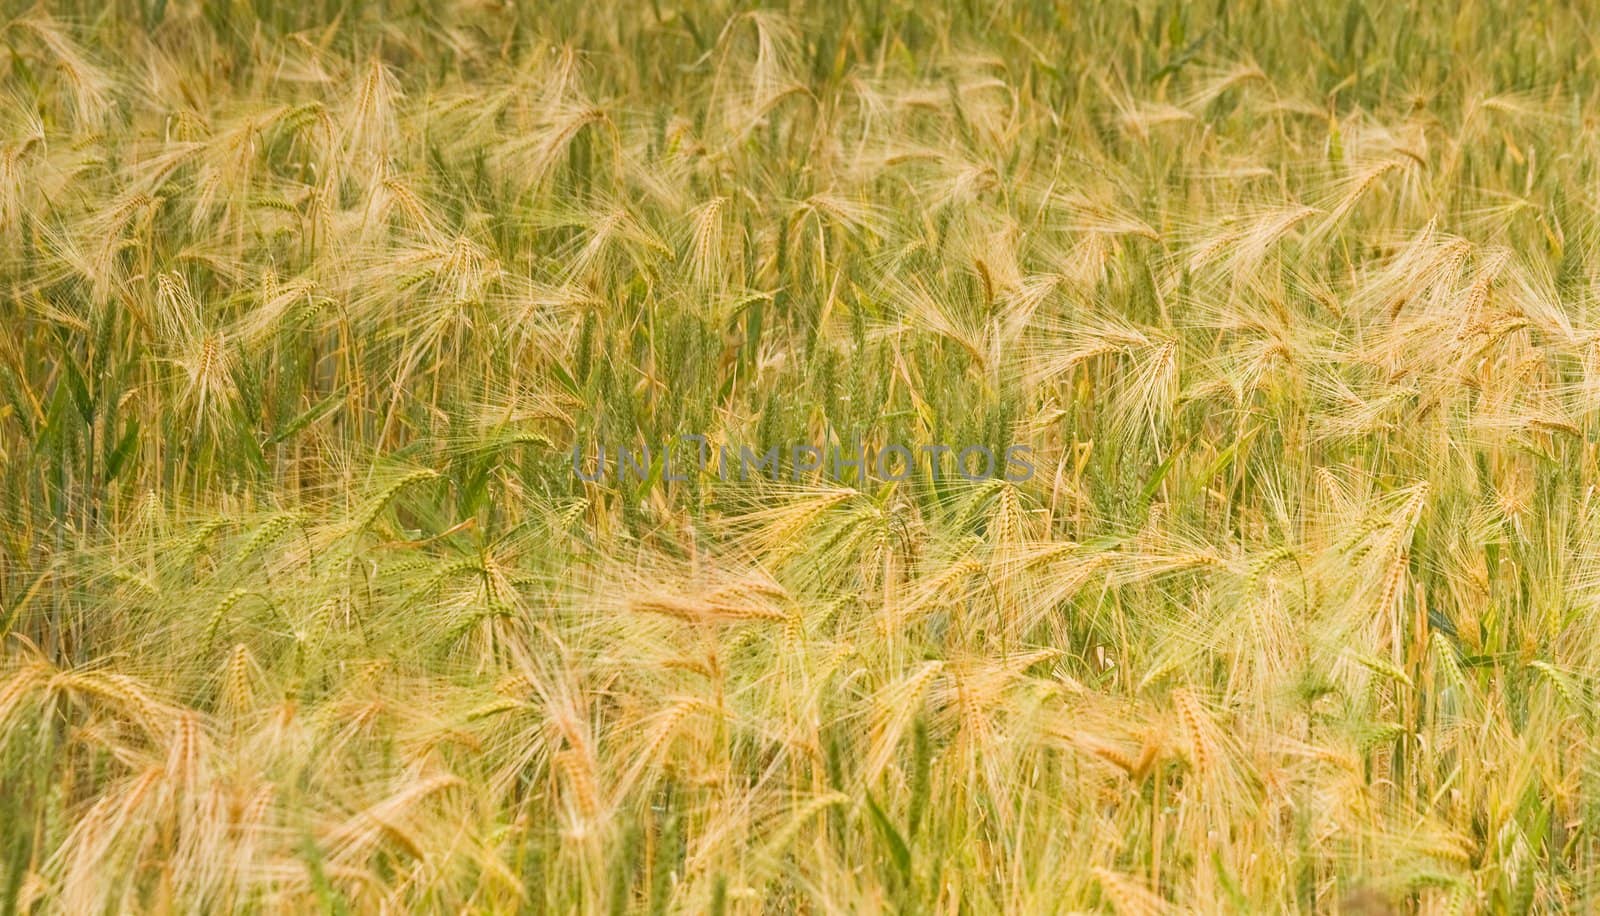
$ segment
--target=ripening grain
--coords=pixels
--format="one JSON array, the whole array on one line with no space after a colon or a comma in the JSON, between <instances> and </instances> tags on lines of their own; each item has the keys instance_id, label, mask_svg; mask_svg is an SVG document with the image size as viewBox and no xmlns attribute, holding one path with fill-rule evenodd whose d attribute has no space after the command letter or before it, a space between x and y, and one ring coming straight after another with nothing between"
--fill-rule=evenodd
<instances>
[{"instance_id":1,"label":"ripening grain","mask_svg":"<svg viewBox=\"0 0 1600 916\"><path fill-rule=\"evenodd\" d=\"M0 912L964 913L1587 912L1600 908L1600 101L1600 60L1581 10L1567 4L1183 3L725 3L58 0L0 16Z\"/></svg>"}]
</instances>

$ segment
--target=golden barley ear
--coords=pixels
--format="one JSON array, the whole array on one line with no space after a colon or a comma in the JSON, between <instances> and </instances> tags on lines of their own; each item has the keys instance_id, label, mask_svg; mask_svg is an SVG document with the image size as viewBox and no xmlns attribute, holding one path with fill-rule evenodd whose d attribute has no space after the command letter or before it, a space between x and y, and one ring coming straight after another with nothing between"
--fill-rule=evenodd
<instances>
[{"instance_id":1,"label":"golden barley ear","mask_svg":"<svg viewBox=\"0 0 1600 916\"><path fill-rule=\"evenodd\" d=\"M1120 916L1156 916L1173 912L1173 908L1165 899L1136 879L1100 866L1094 866L1091 871L1111 905L1112 910Z\"/></svg>"}]
</instances>

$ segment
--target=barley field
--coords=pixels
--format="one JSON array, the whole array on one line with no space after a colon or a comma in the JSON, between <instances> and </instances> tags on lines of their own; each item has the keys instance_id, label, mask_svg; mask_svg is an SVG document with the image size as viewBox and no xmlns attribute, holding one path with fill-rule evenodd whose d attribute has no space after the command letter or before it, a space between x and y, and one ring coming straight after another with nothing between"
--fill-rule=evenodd
<instances>
[{"instance_id":1,"label":"barley field","mask_svg":"<svg viewBox=\"0 0 1600 916\"><path fill-rule=\"evenodd\" d=\"M1536 913L1600 911L1600 37L1580 3L1245 2L874 0L778 5L550 0L62 0L0 7L0 913L800 913L805 914Z\"/></svg>"}]
</instances>

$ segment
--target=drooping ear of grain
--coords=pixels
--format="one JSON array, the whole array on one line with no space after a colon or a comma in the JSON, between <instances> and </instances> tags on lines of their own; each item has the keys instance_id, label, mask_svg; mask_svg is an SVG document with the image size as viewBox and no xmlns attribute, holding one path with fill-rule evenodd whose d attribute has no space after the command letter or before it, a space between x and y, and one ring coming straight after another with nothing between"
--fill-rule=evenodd
<instances>
[{"instance_id":1,"label":"drooping ear of grain","mask_svg":"<svg viewBox=\"0 0 1600 916\"><path fill-rule=\"evenodd\" d=\"M1181 4L836 2L753 9L734 3L232 3L51 0L0 22L0 912L1054 912L1589 911L1599 876L1595 696L1600 670L1600 313L1599 54L1583 4Z\"/></svg>"}]
</instances>

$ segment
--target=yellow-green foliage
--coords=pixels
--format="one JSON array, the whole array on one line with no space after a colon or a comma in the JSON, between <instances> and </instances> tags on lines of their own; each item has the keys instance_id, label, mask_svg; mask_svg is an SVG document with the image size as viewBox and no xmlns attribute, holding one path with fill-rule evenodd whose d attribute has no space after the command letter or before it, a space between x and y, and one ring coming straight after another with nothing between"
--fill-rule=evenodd
<instances>
[{"instance_id":1,"label":"yellow-green foliage","mask_svg":"<svg viewBox=\"0 0 1600 916\"><path fill-rule=\"evenodd\" d=\"M748 9L728 2L67 0L0 12L0 912L982 913L1587 912L1600 907L1600 617L1600 52L1581 4L1310 2L814 2ZM1031 447L1030 480L835 475L583 481L568 456L700 434L708 447L913 443Z\"/></svg>"}]
</instances>

